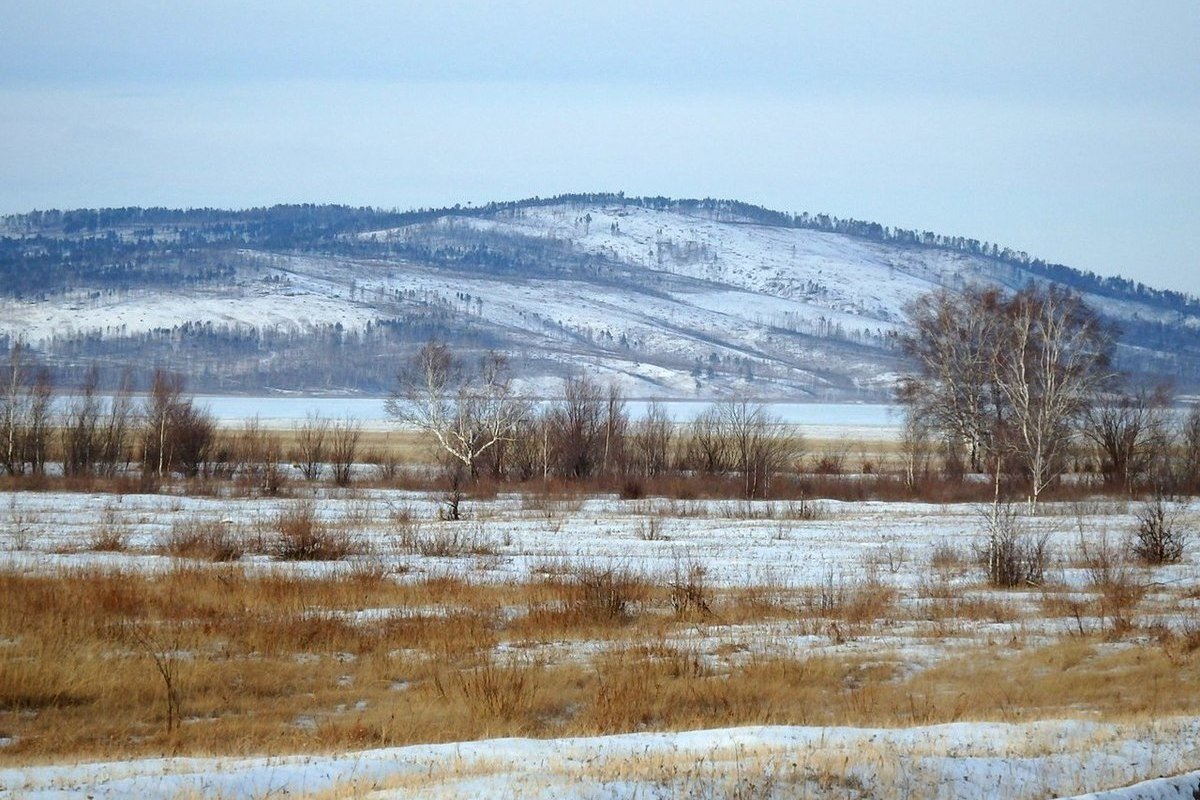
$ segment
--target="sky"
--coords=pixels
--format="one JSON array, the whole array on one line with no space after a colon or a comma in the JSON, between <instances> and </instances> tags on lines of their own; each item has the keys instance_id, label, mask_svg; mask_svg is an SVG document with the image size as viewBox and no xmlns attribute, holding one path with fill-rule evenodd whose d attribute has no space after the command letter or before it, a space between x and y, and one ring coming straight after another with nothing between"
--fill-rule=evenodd
<instances>
[{"instance_id":1,"label":"sky","mask_svg":"<svg viewBox=\"0 0 1200 800\"><path fill-rule=\"evenodd\" d=\"M826 213L995 242L1056 262L1200 295L1200 1L1060 2L746 2L432 2L104 2L5 0L0 40L0 213L56 208L140 205L242 207L288 202L329 202L407 209L592 191L737 199L784 211Z\"/></svg>"}]
</instances>

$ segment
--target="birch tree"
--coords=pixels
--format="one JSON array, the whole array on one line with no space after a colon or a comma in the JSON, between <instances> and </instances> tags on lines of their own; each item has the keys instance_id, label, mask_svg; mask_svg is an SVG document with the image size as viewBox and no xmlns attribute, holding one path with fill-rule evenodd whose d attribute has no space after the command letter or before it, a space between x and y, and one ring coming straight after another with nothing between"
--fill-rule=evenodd
<instances>
[{"instance_id":1,"label":"birch tree","mask_svg":"<svg viewBox=\"0 0 1200 800\"><path fill-rule=\"evenodd\" d=\"M970 468L977 473L985 463L993 462L994 435L1004 419L1006 410L1003 397L996 392L993 375L1002 336L1003 298L996 289L972 289L964 292L938 291L921 297L907 309L912 328L902 342L905 351L918 367L915 373L901 377L897 394L901 403L908 407L910 416L921 420L926 427L941 433L954 459L960 458L965 447Z\"/></svg>"},{"instance_id":2,"label":"birch tree","mask_svg":"<svg viewBox=\"0 0 1200 800\"><path fill-rule=\"evenodd\" d=\"M909 417L923 420L949 440L970 447L973 470L987 463L995 472L997 498L1001 473L1007 467L1022 474L1028 485L1030 506L1035 508L1041 495L1065 470L1067 455L1100 391L1111 379L1112 332L1078 296L1064 289L1033 286L1008 298L995 289L974 289L958 294L942 290L920 299L909 310L914 330L905 338L905 348L917 368L898 385L898 398L907 408Z\"/></svg>"},{"instance_id":3,"label":"birch tree","mask_svg":"<svg viewBox=\"0 0 1200 800\"><path fill-rule=\"evenodd\" d=\"M1067 454L1088 412L1106 382L1111 379L1110 362L1111 336L1097 316L1076 294L1057 288L1042 289L1034 287L1018 293L1006 306L1003 346L996 361L995 384L1010 406L1011 444L1028 480L1030 507L1036 508L1041 493L1064 472Z\"/></svg>"},{"instance_id":4,"label":"birch tree","mask_svg":"<svg viewBox=\"0 0 1200 800\"><path fill-rule=\"evenodd\" d=\"M29 368L22 343L18 341L11 346L7 367L3 375L3 394L0 398L0 463L9 475L23 474L25 469L24 439L28 420L28 400L25 391Z\"/></svg>"},{"instance_id":5,"label":"birch tree","mask_svg":"<svg viewBox=\"0 0 1200 800\"><path fill-rule=\"evenodd\" d=\"M430 341L422 347L407 370L400 375L400 387L386 403L386 409L392 418L429 436L458 469L473 477L480 457L500 443L511 440L518 424L527 413L527 402L514 391L504 355L492 352L486 355L475 369L468 369L456 359L447 344Z\"/></svg>"}]
</instances>

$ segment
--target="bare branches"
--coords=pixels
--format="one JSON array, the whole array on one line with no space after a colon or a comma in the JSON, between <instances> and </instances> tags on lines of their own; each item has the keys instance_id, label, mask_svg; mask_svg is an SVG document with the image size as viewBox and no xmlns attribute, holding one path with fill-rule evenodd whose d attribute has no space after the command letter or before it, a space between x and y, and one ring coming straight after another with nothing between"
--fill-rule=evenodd
<instances>
[{"instance_id":1,"label":"bare branches","mask_svg":"<svg viewBox=\"0 0 1200 800\"><path fill-rule=\"evenodd\" d=\"M472 473L480 456L502 442L511 440L516 427L527 412L527 404L513 389L504 356L490 352L475 370L468 371L456 360L446 344L430 341L422 347L410 367L400 378L400 389L386 402L386 409L393 418L433 437L441 450Z\"/></svg>"},{"instance_id":2,"label":"bare branches","mask_svg":"<svg viewBox=\"0 0 1200 800\"><path fill-rule=\"evenodd\" d=\"M1120 484L1125 490L1133 490L1140 480L1154 470L1156 463L1169 448L1169 432L1166 418L1170 399L1166 391L1160 388L1151 392L1144 389L1128 394L1105 398L1089 410L1083 433L1095 446L1099 452L1101 461L1100 468L1107 484L1114 486Z\"/></svg>"},{"instance_id":3,"label":"bare branches","mask_svg":"<svg viewBox=\"0 0 1200 800\"><path fill-rule=\"evenodd\" d=\"M49 443L53 386L48 369L36 368L21 342L17 341L11 347L7 366L0 368L0 432L0 466L10 475L23 475L28 467L35 476L44 472Z\"/></svg>"},{"instance_id":4,"label":"bare branches","mask_svg":"<svg viewBox=\"0 0 1200 800\"><path fill-rule=\"evenodd\" d=\"M325 457L325 443L329 428L329 421L316 414L310 414L296 432L296 461L305 480L314 481L320 477Z\"/></svg>"},{"instance_id":5,"label":"bare branches","mask_svg":"<svg viewBox=\"0 0 1200 800\"><path fill-rule=\"evenodd\" d=\"M916 373L902 378L897 397L908 407L910 418L918 418L945 437L952 457L965 447L969 451L971 467L977 472L984 463L993 465L998 479L1005 461L1012 460L1028 482L1030 503L1036 505L1039 495L1064 471L1067 451L1099 393L1110 380L1111 332L1079 297L1065 290L1034 286L1007 298L994 289L973 289L960 294L941 291L920 299L909 311L915 328L904 345L917 364Z\"/></svg>"},{"instance_id":6,"label":"bare branches","mask_svg":"<svg viewBox=\"0 0 1200 800\"><path fill-rule=\"evenodd\" d=\"M184 395L184 381L182 376L160 369L154 372L150 393L146 399L143 420L142 443L144 474L163 477L176 468L189 477L197 475L204 466L215 438L216 421L204 410L196 408L192 400Z\"/></svg>"},{"instance_id":7,"label":"bare branches","mask_svg":"<svg viewBox=\"0 0 1200 800\"><path fill-rule=\"evenodd\" d=\"M330 460L335 484L339 486L346 486L350 484L352 469L358 454L358 448L362 430L361 422L349 418L332 424L330 431L331 438L330 445Z\"/></svg>"},{"instance_id":8,"label":"bare branches","mask_svg":"<svg viewBox=\"0 0 1200 800\"><path fill-rule=\"evenodd\" d=\"M1030 288L1016 295L1005 307L1002 346L998 353L994 381L1010 408L1014 450L1024 467L1029 481L1032 504L1036 505L1040 493L1063 472L1065 455L1077 430L1111 374L1109 370L1111 338L1093 311L1076 296L1064 290Z\"/></svg>"}]
</instances>

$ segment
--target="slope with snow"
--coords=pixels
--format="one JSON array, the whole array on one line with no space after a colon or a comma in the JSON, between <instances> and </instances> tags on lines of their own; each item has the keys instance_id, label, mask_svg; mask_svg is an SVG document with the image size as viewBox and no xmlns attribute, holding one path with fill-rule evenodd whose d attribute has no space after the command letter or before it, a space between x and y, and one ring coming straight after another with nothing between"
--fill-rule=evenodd
<instances>
[{"instance_id":1,"label":"slope with snow","mask_svg":"<svg viewBox=\"0 0 1200 800\"><path fill-rule=\"evenodd\" d=\"M0 292L0 336L19 337L49 353L72 352L65 342L77 337L118 338L172 330L189 323L203 329L256 337L265 330L303 337L333 326L348 333L435 317L440 330L463 331L512 354L520 373L537 384L580 369L623 382L634 396L705 397L736 391L766 398L842 399L886 396L902 363L895 336L903 330L906 304L931 289L983 282L1020 287L1034 275L1001 260L945 249L900 245L807 229L758 224L731 216L621 202L535 204L485 213L446 213L430 220L340 236L347 253L310 246L302 253L244 243L229 254L239 264L233 281L170 290L73 288L70 292L17 299ZM1089 295L1087 299L1116 321L1139 321L1200 330L1200 316L1156 306L1141 298ZM1137 360L1173 367L1177 351L1157 343L1142 350ZM520 269L492 269L464 257L481 250L521 263Z\"/></svg>"}]
</instances>

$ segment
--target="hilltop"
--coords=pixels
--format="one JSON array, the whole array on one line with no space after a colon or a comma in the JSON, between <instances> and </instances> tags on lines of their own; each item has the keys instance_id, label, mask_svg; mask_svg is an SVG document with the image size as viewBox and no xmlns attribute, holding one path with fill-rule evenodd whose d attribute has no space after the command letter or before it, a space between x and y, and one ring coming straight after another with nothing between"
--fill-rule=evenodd
<instances>
[{"instance_id":1,"label":"hilltop","mask_svg":"<svg viewBox=\"0 0 1200 800\"><path fill-rule=\"evenodd\" d=\"M25 338L67 383L95 359L111 382L125 365L163 364L187 373L194 388L222 392L300 391L386 393L403 358L418 343L436 335L467 351L493 348L507 352L518 375L535 389L550 392L559 377L579 369L623 382L631 396L710 397L734 391L770 399L877 399L886 397L902 361L897 342L907 302L936 287L988 283L1016 289L1034 280L1076 289L1121 329L1120 364L1146 378L1194 386L1200 373L1200 302L1194 297L1055 265L995 244L819 215L781 213L734 201L639 198L598 194L405 212L332 206L279 206L241 211L144 208L33 212L0 220L0 338Z\"/></svg>"}]
</instances>

